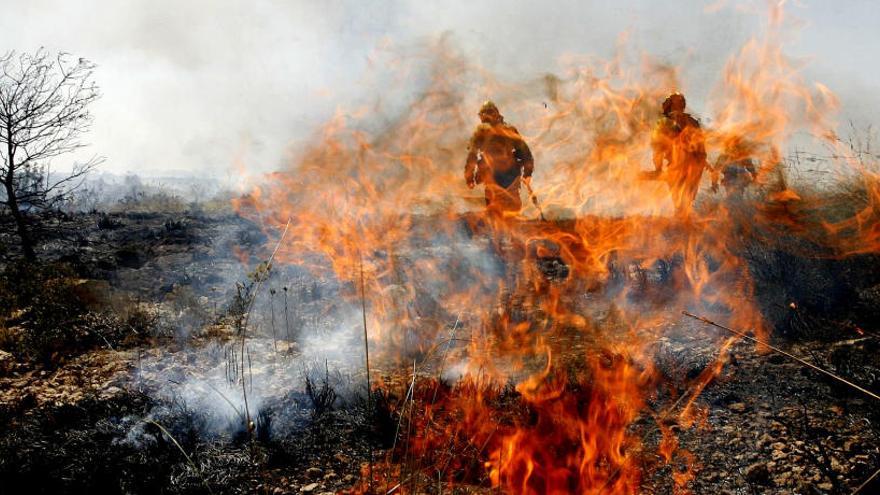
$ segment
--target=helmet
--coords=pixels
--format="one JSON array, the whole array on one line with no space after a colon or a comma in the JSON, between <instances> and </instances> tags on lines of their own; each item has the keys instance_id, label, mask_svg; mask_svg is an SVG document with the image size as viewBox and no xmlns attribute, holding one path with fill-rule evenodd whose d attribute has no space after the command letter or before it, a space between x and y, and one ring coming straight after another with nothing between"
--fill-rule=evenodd
<instances>
[{"instance_id":1,"label":"helmet","mask_svg":"<svg viewBox=\"0 0 880 495\"><path fill-rule=\"evenodd\" d=\"M481 105L479 112L481 114L491 112L500 113L499 110L493 101L487 100Z\"/></svg>"},{"instance_id":2,"label":"helmet","mask_svg":"<svg viewBox=\"0 0 880 495\"><path fill-rule=\"evenodd\" d=\"M683 111L686 106L686 101L684 95L678 92L674 92L666 97L662 105L663 114L668 114L673 111Z\"/></svg>"},{"instance_id":3,"label":"helmet","mask_svg":"<svg viewBox=\"0 0 880 495\"><path fill-rule=\"evenodd\" d=\"M487 100L487 101L483 103L478 114L482 122L487 123L497 123L503 121L503 118L500 113L498 108L491 100Z\"/></svg>"}]
</instances>

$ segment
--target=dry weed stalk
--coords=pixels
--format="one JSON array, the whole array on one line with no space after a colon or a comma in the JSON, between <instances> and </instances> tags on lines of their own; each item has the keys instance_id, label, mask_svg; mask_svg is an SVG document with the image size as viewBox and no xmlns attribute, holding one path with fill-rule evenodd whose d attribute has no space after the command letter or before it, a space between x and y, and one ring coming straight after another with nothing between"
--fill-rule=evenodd
<instances>
[{"instance_id":1,"label":"dry weed stalk","mask_svg":"<svg viewBox=\"0 0 880 495\"><path fill-rule=\"evenodd\" d=\"M364 336L365 362L366 374L367 398L367 413L371 424L374 414L372 400L372 391L370 377L369 346L368 341L368 333L366 313L365 286L363 259L362 253L359 251L360 267L360 291L362 311L362 316ZM374 455L372 445L370 443L369 452L369 484L371 493L373 489L373 469Z\"/></svg>"},{"instance_id":2,"label":"dry weed stalk","mask_svg":"<svg viewBox=\"0 0 880 495\"><path fill-rule=\"evenodd\" d=\"M283 287L284 301L284 310L285 320L286 338L289 344L291 341L290 326L289 322L288 299L288 288L286 285Z\"/></svg>"},{"instance_id":3,"label":"dry weed stalk","mask_svg":"<svg viewBox=\"0 0 880 495\"><path fill-rule=\"evenodd\" d=\"M744 339L769 349L776 353L786 357L823 374L860 392L876 400L880 401L880 396L842 377L824 369L768 343L744 333L722 325L703 317L695 315L686 311L681 311L684 315L710 325L727 331Z\"/></svg>"},{"instance_id":4,"label":"dry weed stalk","mask_svg":"<svg viewBox=\"0 0 880 495\"><path fill-rule=\"evenodd\" d=\"M880 400L880 396L848 380L774 346L761 340L725 326L721 325L706 318L695 315L685 311L681 311L684 315L718 328L725 330L731 333L756 344L764 346L776 353L782 355L831 378L876 400ZM880 469L854 490L853 495L860 493L880 475Z\"/></svg>"},{"instance_id":5,"label":"dry weed stalk","mask_svg":"<svg viewBox=\"0 0 880 495\"><path fill-rule=\"evenodd\" d=\"M270 296L270 322L272 330L274 352L277 354L278 351L277 346L277 337L275 321L274 304L274 296L276 292L274 288L270 288L269 292Z\"/></svg>"},{"instance_id":6,"label":"dry weed stalk","mask_svg":"<svg viewBox=\"0 0 880 495\"><path fill-rule=\"evenodd\" d=\"M214 494L213 493L200 467L196 464L170 432L160 424L153 420L145 420L149 423L152 424L162 431L172 442L183 455L192 468L197 472L201 480L210 494Z\"/></svg>"},{"instance_id":7,"label":"dry weed stalk","mask_svg":"<svg viewBox=\"0 0 880 495\"><path fill-rule=\"evenodd\" d=\"M247 395L247 388L244 373L244 363L246 348L246 333L251 312L257 296L263 283L268 277L272 267L272 263L289 229L291 220L288 219L286 226L269 258L258 267L258 273L255 279L256 283L247 306L241 333L240 357L241 361L240 365L242 388L245 410L245 424L248 434L252 434L255 426L251 418Z\"/></svg>"}]
</instances>

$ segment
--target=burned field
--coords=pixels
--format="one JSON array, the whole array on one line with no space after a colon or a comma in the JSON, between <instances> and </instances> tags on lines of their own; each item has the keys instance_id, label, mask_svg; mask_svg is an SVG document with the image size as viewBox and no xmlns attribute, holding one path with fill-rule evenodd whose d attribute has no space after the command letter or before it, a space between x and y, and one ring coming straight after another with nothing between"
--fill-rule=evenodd
<instances>
[{"instance_id":1,"label":"burned field","mask_svg":"<svg viewBox=\"0 0 880 495\"><path fill-rule=\"evenodd\" d=\"M337 112L269 173L235 161L238 180L193 179L185 193L148 188L134 175L117 184L80 187L101 158L93 158L53 185L47 160L76 152L91 122L87 107L100 96L89 61L45 52L0 57L1 196L0 228L0 493L327 493L834 494L880 493L880 156L872 150L873 130L841 129L836 120L841 102L827 86L807 80L802 63L785 55L782 45L790 35L783 2L771 5L753 36L716 69L713 85L694 89L690 71L621 47L613 58L561 56L558 73L524 75L507 82L454 48L448 39L370 53L369 64L384 68L369 106Z\"/></svg>"},{"instance_id":2,"label":"burned field","mask_svg":"<svg viewBox=\"0 0 880 495\"><path fill-rule=\"evenodd\" d=\"M3 493L19 493L23 488L49 493L116 492L253 492L260 486L289 486L286 477L305 483L327 479L327 488L352 485L369 442L377 438L364 418L367 406L353 390L351 379L309 361L295 359L297 342L291 338L276 342L263 338L269 349L248 346L259 363L247 358L249 385L269 389L253 413L255 429L251 432L239 417L240 390L235 387L238 367L235 319L241 316L242 291L248 290L247 270L230 246L256 248L266 240L253 224L229 215L134 214L84 215L66 219L69 236L44 240L56 257L42 270L9 262L3 289L20 288L16 276L32 277L40 310L26 306L4 326L2 415L5 432L2 443ZM321 321L319 313L305 315L315 292L326 286L300 283L289 287L296 316L287 329ZM46 330L47 321L67 328L64 334L32 335ZM55 293L45 291L57 283Z\"/></svg>"},{"instance_id":3,"label":"burned field","mask_svg":"<svg viewBox=\"0 0 880 495\"><path fill-rule=\"evenodd\" d=\"M869 478L880 461L874 399L785 357L744 341L729 342L730 334L683 315L678 293L684 266L675 256L651 261L613 257L605 279L574 281L568 250L537 253L519 265L505 261L515 243L495 246L475 215L457 217L439 244L436 217L414 218L408 229L432 235L393 255L372 253L400 267L389 290L405 303L386 308L395 320L408 324L371 342L371 395L367 395L359 287L294 266L266 265L258 255L242 262L231 245L248 242L253 253L270 253L274 246L254 224L233 215L175 215L185 232L168 226L169 217L119 214L108 233L106 216L70 218L91 241L74 243L58 257L65 269L43 280L76 279L55 297L80 301L80 314L65 320L81 337L68 336L63 349L29 356L22 340L35 324L27 310L5 324L2 384L2 470L5 491L167 493L280 493L356 491L485 491L522 484L538 492L556 485L576 492L587 485L567 463L590 460L595 492L691 493L848 493ZM876 391L880 377L876 336L868 331L876 322L876 256L868 255L838 261L806 258L761 246L746 246L763 312L774 325L772 343L844 378ZM479 284L489 285L491 307L467 305L456 313L443 306L443 296ZM559 305L577 308L578 319L566 320L540 303L553 292ZM461 286L439 288L418 270L439 268ZM137 265L114 248L119 237L143 246ZM517 228L572 232L573 223L530 221ZM634 336L626 318L631 313L660 314ZM159 272L169 279L164 289L140 291ZM793 294L780 289L776 273L791 264L801 269L785 269ZM542 283L523 289L515 283L534 273ZM625 353L635 341L644 342L644 356ZM655 228L671 239L681 234L671 225ZM215 278L220 265L236 272L222 281ZM437 329L433 339L419 334L419 324ZM594 229L608 228L614 221L595 221ZM725 310L704 315L724 320ZM473 365L483 374L466 374Z\"/></svg>"}]
</instances>

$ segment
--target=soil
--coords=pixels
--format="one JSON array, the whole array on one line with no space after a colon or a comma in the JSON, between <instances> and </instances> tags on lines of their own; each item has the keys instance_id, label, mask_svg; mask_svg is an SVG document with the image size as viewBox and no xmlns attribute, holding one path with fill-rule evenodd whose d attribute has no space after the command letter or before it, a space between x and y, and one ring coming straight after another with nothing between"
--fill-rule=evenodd
<instances>
[{"instance_id":1,"label":"soil","mask_svg":"<svg viewBox=\"0 0 880 495\"><path fill-rule=\"evenodd\" d=\"M77 266L81 276L96 282L98 305L122 298L149 306L174 330L125 348L98 348L64 360L53 370L3 351L0 358L0 493L332 493L364 487L364 475L371 458L378 470L392 454L397 424L411 374L394 363L376 361L373 372L382 380L368 400L360 361L344 355L318 363L307 350L309 339L329 338L329 329L345 324L330 317L339 283L289 268L282 283L268 283L275 290L270 311L276 311L270 333L266 302L260 307L262 328L249 334L245 348L229 311L236 294L235 281L244 281L267 248L258 227L232 215L118 215L111 220L95 215L68 220L78 226L78 242L46 239L41 251ZM680 448L669 463L657 454L661 436L657 418L693 392L694 379L715 361L728 334L682 315L679 308L664 305L650 307L667 315L654 342L654 365L664 375L663 387L650 395L649 406L630 427L631 435L644 439L639 456L642 493L798 494L851 493L880 467L880 410L874 400L781 355L742 341L732 345L722 372L693 399L691 425L673 424ZM846 333L834 339L774 337L775 345L876 392L880 389L880 338ZM590 335L563 335L551 342L564 362L601 349L604 340ZM488 493L492 489L480 481L440 487L446 493ZM464 341L473 329L465 317L459 326L452 315L440 314ZM665 267L655 267L640 282L663 287ZM613 308L591 301L590 310L599 321L608 320ZM434 379L439 363L425 363L417 380ZM282 295L296 312L283 323ZM357 325L341 337L347 343L358 343ZM241 403L242 381L253 403ZM880 493L876 480L860 493ZM417 309L427 312L433 307L428 297ZM568 276L552 261L554 276ZM241 252L251 253L242 264Z\"/></svg>"}]
</instances>

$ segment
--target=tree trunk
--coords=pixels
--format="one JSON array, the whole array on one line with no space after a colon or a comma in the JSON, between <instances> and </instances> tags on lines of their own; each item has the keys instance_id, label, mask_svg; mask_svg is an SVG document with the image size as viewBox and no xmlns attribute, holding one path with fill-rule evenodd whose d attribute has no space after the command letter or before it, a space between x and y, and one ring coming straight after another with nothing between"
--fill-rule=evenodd
<instances>
[{"instance_id":1,"label":"tree trunk","mask_svg":"<svg viewBox=\"0 0 880 495\"><path fill-rule=\"evenodd\" d=\"M16 148L13 143L13 138L11 129L12 125L8 122L6 123L7 133L7 161L6 174L2 181L5 187L7 196L7 204L15 221L18 235L19 235L23 254L26 260L30 261L34 261L36 257L34 249L34 242L27 225L26 220L19 208L17 193L15 189L15 174L16 170L15 155Z\"/></svg>"},{"instance_id":2,"label":"tree trunk","mask_svg":"<svg viewBox=\"0 0 880 495\"><path fill-rule=\"evenodd\" d=\"M26 220L20 210L18 204L14 189L12 186L12 180L8 175L4 181L7 195L7 203L14 220L16 224L17 232L20 238L22 250L25 258L29 261L34 261L36 258L33 239L30 234Z\"/></svg>"}]
</instances>

